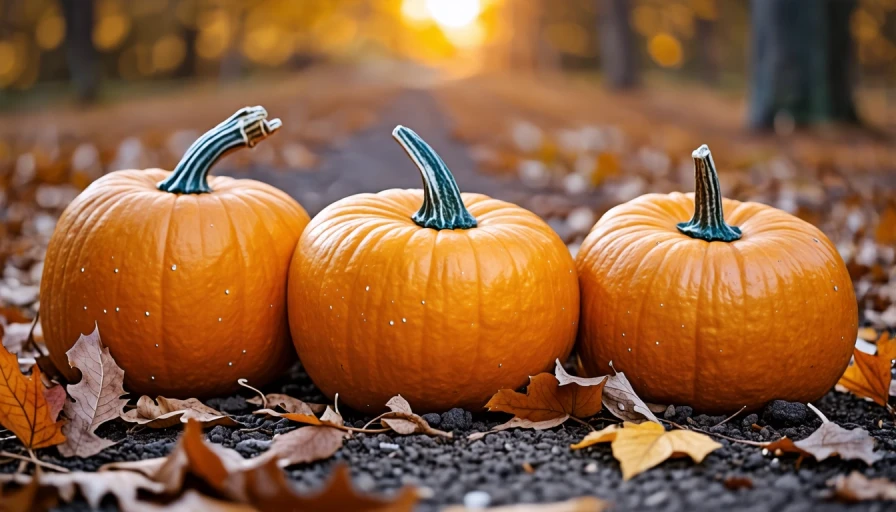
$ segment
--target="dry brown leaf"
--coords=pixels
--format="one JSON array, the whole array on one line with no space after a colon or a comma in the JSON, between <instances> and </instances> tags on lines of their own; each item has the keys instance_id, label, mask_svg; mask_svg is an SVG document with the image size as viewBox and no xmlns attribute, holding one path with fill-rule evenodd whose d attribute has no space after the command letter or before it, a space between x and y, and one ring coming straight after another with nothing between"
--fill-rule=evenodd
<instances>
[{"instance_id":1,"label":"dry brown leaf","mask_svg":"<svg viewBox=\"0 0 896 512\"><path fill-rule=\"evenodd\" d=\"M572 499L560 502L535 504L530 503L484 508L470 508L462 506L453 506L443 509L442 512L472 512L476 511L487 512L602 512L610 509L610 504L593 496L587 496Z\"/></svg>"},{"instance_id":2,"label":"dry brown leaf","mask_svg":"<svg viewBox=\"0 0 896 512\"><path fill-rule=\"evenodd\" d=\"M276 458L280 467L287 467L293 465L313 462L328 459L342 447L344 441L351 433L327 426L306 426L284 434L279 434L275 436L269 449L262 457L272 457Z\"/></svg>"},{"instance_id":3,"label":"dry brown leaf","mask_svg":"<svg viewBox=\"0 0 896 512\"><path fill-rule=\"evenodd\" d=\"M854 363L846 369L838 384L858 396L871 399L880 405L887 407L890 393L892 360L896 358L896 339L890 339L887 332L883 332L877 342L877 353L873 355L854 349Z\"/></svg>"},{"instance_id":4,"label":"dry brown leaf","mask_svg":"<svg viewBox=\"0 0 896 512\"><path fill-rule=\"evenodd\" d=\"M63 443L65 439L62 429L63 424L54 420L51 416L51 412L44 393L45 388L40 379L40 369L35 365L29 378L20 372L16 356L7 351L4 347L0 346L0 425L9 430L29 449L38 449Z\"/></svg>"},{"instance_id":5,"label":"dry brown leaf","mask_svg":"<svg viewBox=\"0 0 896 512\"><path fill-rule=\"evenodd\" d=\"M328 405L320 419L313 414L297 413L280 413L271 409L263 409L255 412L255 414L264 414L271 417L285 418L294 422L318 426L327 426L343 430L350 430L344 426L344 421L340 414L331 409Z\"/></svg>"},{"instance_id":6,"label":"dry brown leaf","mask_svg":"<svg viewBox=\"0 0 896 512\"><path fill-rule=\"evenodd\" d=\"M884 478L878 478L870 479L854 469L848 476L840 475L828 481L827 485L834 488L832 497L839 500L852 503L871 500L886 500L891 501L896 500L896 483Z\"/></svg>"},{"instance_id":7,"label":"dry brown leaf","mask_svg":"<svg viewBox=\"0 0 896 512\"><path fill-rule=\"evenodd\" d=\"M603 430L591 432L579 442L570 446L573 449L582 449L601 443L605 443L615 441L617 432L622 428L617 424L607 426Z\"/></svg>"},{"instance_id":8,"label":"dry brown leaf","mask_svg":"<svg viewBox=\"0 0 896 512\"><path fill-rule=\"evenodd\" d=\"M499 425L486 432L477 432L469 435L468 438L471 442L482 438L489 434L500 431L515 428L519 428L539 430L544 430L556 427L564 423L568 418L568 416L560 416L560 417L538 422L514 417L509 421Z\"/></svg>"},{"instance_id":9,"label":"dry brown leaf","mask_svg":"<svg viewBox=\"0 0 896 512\"><path fill-rule=\"evenodd\" d=\"M167 428L181 423L185 423L189 420L194 420L205 428L219 425L230 426L240 426L241 424L229 416L203 404L199 400L192 398L186 400L170 399L160 396L154 401L149 397L144 395L139 398L136 408L121 414L121 418L125 421L152 428Z\"/></svg>"},{"instance_id":10,"label":"dry brown leaf","mask_svg":"<svg viewBox=\"0 0 896 512\"><path fill-rule=\"evenodd\" d=\"M543 373L531 378L525 394L508 389L499 390L485 406L491 411L498 411L512 414L518 418L538 422L564 417L589 418L601 410L601 395L604 387L602 383L591 386L584 386L577 384L562 386L554 375Z\"/></svg>"},{"instance_id":11,"label":"dry brown leaf","mask_svg":"<svg viewBox=\"0 0 896 512\"><path fill-rule=\"evenodd\" d=\"M452 433L433 428L420 416L413 413L410 405L402 396L398 395L389 400L386 405L391 411L380 416L380 423L399 434L406 435L417 433L433 436L437 436L449 438L453 437Z\"/></svg>"},{"instance_id":12,"label":"dry brown leaf","mask_svg":"<svg viewBox=\"0 0 896 512\"><path fill-rule=\"evenodd\" d=\"M580 386L603 386L602 402L609 412L620 419L627 421L636 422L647 420L659 423L657 418L646 403L638 397L622 371L613 375L592 378L572 376L567 373L558 358L555 365L555 375L561 386L569 384L576 384ZM579 366L581 372L581 364Z\"/></svg>"},{"instance_id":13,"label":"dry brown leaf","mask_svg":"<svg viewBox=\"0 0 896 512\"><path fill-rule=\"evenodd\" d=\"M99 509L102 501L108 495L114 496L121 510L134 510L138 505L138 493L142 491L157 495L164 491L164 486L139 473L130 471L105 471L103 472L41 473L37 479L42 494L50 494L66 503L71 503L79 493L92 509ZM23 474L0 475L0 483L7 484L12 482L22 485L30 485L36 478Z\"/></svg>"},{"instance_id":14,"label":"dry brown leaf","mask_svg":"<svg viewBox=\"0 0 896 512\"><path fill-rule=\"evenodd\" d=\"M49 407L50 416L53 421L57 420L65 405L67 396L66 392L64 387L58 384L53 384L50 388L45 388L44 393L46 399Z\"/></svg>"},{"instance_id":15,"label":"dry brown leaf","mask_svg":"<svg viewBox=\"0 0 896 512\"><path fill-rule=\"evenodd\" d=\"M809 455L819 461L835 455L845 460L861 460L870 465L881 459L882 455L874 452L875 442L868 432L861 428L847 430L830 421L813 406L808 404L811 409L822 419L822 425L808 437L799 441L793 441L785 437L775 441L764 444L764 448L774 453L798 453L801 457Z\"/></svg>"},{"instance_id":16,"label":"dry brown leaf","mask_svg":"<svg viewBox=\"0 0 896 512\"><path fill-rule=\"evenodd\" d=\"M698 464L711 452L722 446L704 434L686 430L675 430L667 432L662 425L652 422L645 422L638 424L626 422L623 428L617 431L611 445L614 457L619 461L624 479L628 480L672 457L689 456Z\"/></svg>"},{"instance_id":17,"label":"dry brown leaf","mask_svg":"<svg viewBox=\"0 0 896 512\"><path fill-rule=\"evenodd\" d=\"M313 414L319 414L324 412L327 406L324 404L310 404L298 399L284 394L274 393L266 395L263 400L259 395L247 400L247 403L259 406L268 405L262 410L279 408L288 413ZM261 413L261 411L255 411L255 415Z\"/></svg>"},{"instance_id":18,"label":"dry brown leaf","mask_svg":"<svg viewBox=\"0 0 896 512\"><path fill-rule=\"evenodd\" d=\"M353 488L348 467L342 464L336 466L324 488L317 493L309 496L303 496L296 493L282 471L274 464L268 463L251 472L249 476L250 502L260 510L286 510L374 512L411 512L419 499L416 491L410 487L404 487L392 498L381 498L357 493Z\"/></svg>"},{"instance_id":19,"label":"dry brown leaf","mask_svg":"<svg viewBox=\"0 0 896 512\"><path fill-rule=\"evenodd\" d=\"M51 494L40 492L40 485L39 481L43 476L38 467L34 478L30 478L28 482L16 489L6 489L4 485L0 485L0 512L40 512L47 511L56 506L58 500Z\"/></svg>"},{"instance_id":20,"label":"dry brown leaf","mask_svg":"<svg viewBox=\"0 0 896 512\"><path fill-rule=\"evenodd\" d=\"M116 443L100 438L94 432L102 424L119 417L128 400L119 398L126 393L123 387L124 372L114 361L107 347L103 346L97 326L92 333L86 336L82 334L67 353L69 365L81 371L81 380L76 384L67 385L67 390L72 399L65 401L64 411L70 422L63 427L63 432L66 436L66 441L57 448L63 457L89 457Z\"/></svg>"}]
</instances>

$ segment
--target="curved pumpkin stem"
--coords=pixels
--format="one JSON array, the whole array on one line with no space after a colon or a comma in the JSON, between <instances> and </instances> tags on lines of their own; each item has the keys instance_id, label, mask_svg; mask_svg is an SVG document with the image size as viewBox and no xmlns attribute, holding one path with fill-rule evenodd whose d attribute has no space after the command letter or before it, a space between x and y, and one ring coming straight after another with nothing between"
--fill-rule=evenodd
<instances>
[{"instance_id":1,"label":"curved pumpkin stem","mask_svg":"<svg viewBox=\"0 0 896 512\"><path fill-rule=\"evenodd\" d=\"M695 178L696 182L695 203L695 211L693 217L690 221L677 224L679 231L693 238L701 239L708 242L717 241L729 242L740 239L742 235L741 230L737 227L726 224L724 218L721 192L717 172L708 146L704 144L692 153L695 164Z\"/></svg>"},{"instance_id":2,"label":"curved pumpkin stem","mask_svg":"<svg viewBox=\"0 0 896 512\"><path fill-rule=\"evenodd\" d=\"M206 179L210 168L227 153L243 147L252 147L281 127L280 119L267 120L267 112L262 106L243 107L227 119L204 134L190 146L170 176L158 184L158 189L168 192L183 194L196 194L212 192Z\"/></svg>"},{"instance_id":3,"label":"curved pumpkin stem","mask_svg":"<svg viewBox=\"0 0 896 512\"><path fill-rule=\"evenodd\" d=\"M452 174L444 162L434 150L412 130L398 124L391 134L404 149L420 170L423 178L424 198L423 205L411 218L419 226L438 230L447 229L469 229L477 226L477 221L465 207L457 184Z\"/></svg>"}]
</instances>

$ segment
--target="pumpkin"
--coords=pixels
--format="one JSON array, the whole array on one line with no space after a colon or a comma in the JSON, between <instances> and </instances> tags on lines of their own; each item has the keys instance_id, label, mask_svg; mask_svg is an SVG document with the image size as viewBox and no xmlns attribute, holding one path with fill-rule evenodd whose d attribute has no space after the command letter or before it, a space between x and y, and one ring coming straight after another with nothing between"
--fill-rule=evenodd
<instances>
[{"instance_id":1,"label":"pumpkin","mask_svg":"<svg viewBox=\"0 0 896 512\"><path fill-rule=\"evenodd\" d=\"M705 145L694 151L696 194L647 194L607 211L586 237L577 256L582 302L578 352L587 374L602 375L614 370L624 372L638 394L650 403L689 405L707 413L758 409L772 399L807 402L818 399L835 384L849 363L857 332L857 305L849 274L835 247L819 229L779 209L753 202L741 202L722 198L717 174L710 151Z\"/></svg>"},{"instance_id":2,"label":"pumpkin","mask_svg":"<svg viewBox=\"0 0 896 512\"><path fill-rule=\"evenodd\" d=\"M411 130L400 125L392 132L423 175L423 190L393 190L349 196L327 207L313 219L300 239L290 269L288 289L289 322L295 346L308 375L321 390L360 411L381 411L390 397L400 394L419 411L443 411L454 407L481 408L497 390L525 385L529 377L551 367L555 358L567 358L574 343L578 318L578 288L574 262L566 246L545 222L527 209L479 194L461 194L451 172L433 149Z\"/></svg>"},{"instance_id":3,"label":"pumpkin","mask_svg":"<svg viewBox=\"0 0 896 512\"><path fill-rule=\"evenodd\" d=\"M227 152L246 146L251 147L280 127L279 119L269 120L263 107L246 107L202 136L191 146L173 172L156 169L115 171L93 182L65 209L49 242L40 293L43 331L52 361L70 380L78 378L78 371L68 366L66 353L82 333L91 333L96 325L117 364L125 370L125 387L132 393L184 398L217 395L234 390L240 377L260 386L277 376L295 357L290 341L286 316L286 279L292 251L309 218L301 206L279 190L257 181L208 176L209 168Z\"/></svg>"}]
</instances>

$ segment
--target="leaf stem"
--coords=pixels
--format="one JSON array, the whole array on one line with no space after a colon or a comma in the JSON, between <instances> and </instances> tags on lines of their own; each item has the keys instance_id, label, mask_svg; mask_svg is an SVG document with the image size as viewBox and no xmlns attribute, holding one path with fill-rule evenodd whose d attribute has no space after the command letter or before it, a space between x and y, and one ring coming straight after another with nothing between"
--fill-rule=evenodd
<instances>
[{"instance_id":1,"label":"leaf stem","mask_svg":"<svg viewBox=\"0 0 896 512\"><path fill-rule=\"evenodd\" d=\"M689 430L724 439L734 442L759 447L765 447L764 443L752 441L738 439L720 434L710 432L694 427L686 427L674 422L672 422L664 419L656 418L661 422L667 423L678 429L685 430Z\"/></svg>"},{"instance_id":2,"label":"leaf stem","mask_svg":"<svg viewBox=\"0 0 896 512\"><path fill-rule=\"evenodd\" d=\"M717 426L722 425L726 423L738 415L746 409L746 405L739 410L715 425L713 426Z\"/></svg>"},{"instance_id":3,"label":"leaf stem","mask_svg":"<svg viewBox=\"0 0 896 512\"><path fill-rule=\"evenodd\" d=\"M32 457L27 457L17 454L4 451L0 451L0 456L23 461L32 462L37 465L43 467L54 470L58 472L67 473L71 471L66 468L42 461L36 458L32 452Z\"/></svg>"},{"instance_id":4,"label":"leaf stem","mask_svg":"<svg viewBox=\"0 0 896 512\"><path fill-rule=\"evenodd\" d=\"M262 402L262 409L267 409L268 405L266 396L261 391L256 388L249 385L247 379L243 378L238 379L238 385L242 386L256 392L261 398Z\"/></svg>"},{"instance_id":5,"label":"leaf stem","mask_svg":"<svg viewBox=\"0 0 896 512\"><path fill-rule=\"evenodd\" d=\"M813 411L822 421L824 423L829 423L830 421L825 415L812 404L810 403L806 403L807 407Z\"/></svg>"},{"instance_id":6,"label":"leaf stem","mask_svg":"<svg viewBox=\"0 0 896 512\"><path fill-rule=\"evenodd\" d=\"M587 422L575 417L571 415L567 418L581 424L587 427L592 431L593 431L597 430Z\"/></svg>"}]
</instances>

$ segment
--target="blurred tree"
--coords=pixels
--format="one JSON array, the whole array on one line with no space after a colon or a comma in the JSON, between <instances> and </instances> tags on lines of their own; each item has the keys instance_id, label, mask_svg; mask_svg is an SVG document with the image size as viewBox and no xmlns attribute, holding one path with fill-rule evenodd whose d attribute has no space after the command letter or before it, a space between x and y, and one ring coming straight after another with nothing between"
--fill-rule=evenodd
<instances>
[{"instance_id":1,"label":"blurred tree","mask_svg":"<svg viewBox=\"0 0 896 512\"><path fill-rule=\"evenodd\" d=\"M96 98L100 82L100 74L99 57L93 42L93 36L95 9L94 0L62 0L62 9L65 22L65 32L66 54L70 75L79 99L83 101L91 101Z\"/></svg>"},{"instance_id":2,"label":"blurred tree","mask_svg":"<svg viewBox=\"0 0 896 512\"><path fill-rule=\"evenodd\" d=\"M608 84L612 87L618 89L632 88L638 84L638 71L637 54L635 46L635 38L630 25L631 9L630 0L599 0L599 24L598 28L602 71Z\"/></svg>"},{"instance_id":3,"label":"blurred tree","mask_svg":"<svg viewBox=\"0 0 896 512\"><path fill-rule=\"evenodd\" d=\"M850 28L850 17L857 4L856 0L752 0L752 35L751 94L749 114L749 124L752 128L762 130L775 128L776 122L788 127L795 125L801 126L829 121L857 124L859 121L853 98L854 51Z\"/></svg>"}]
</instances>

